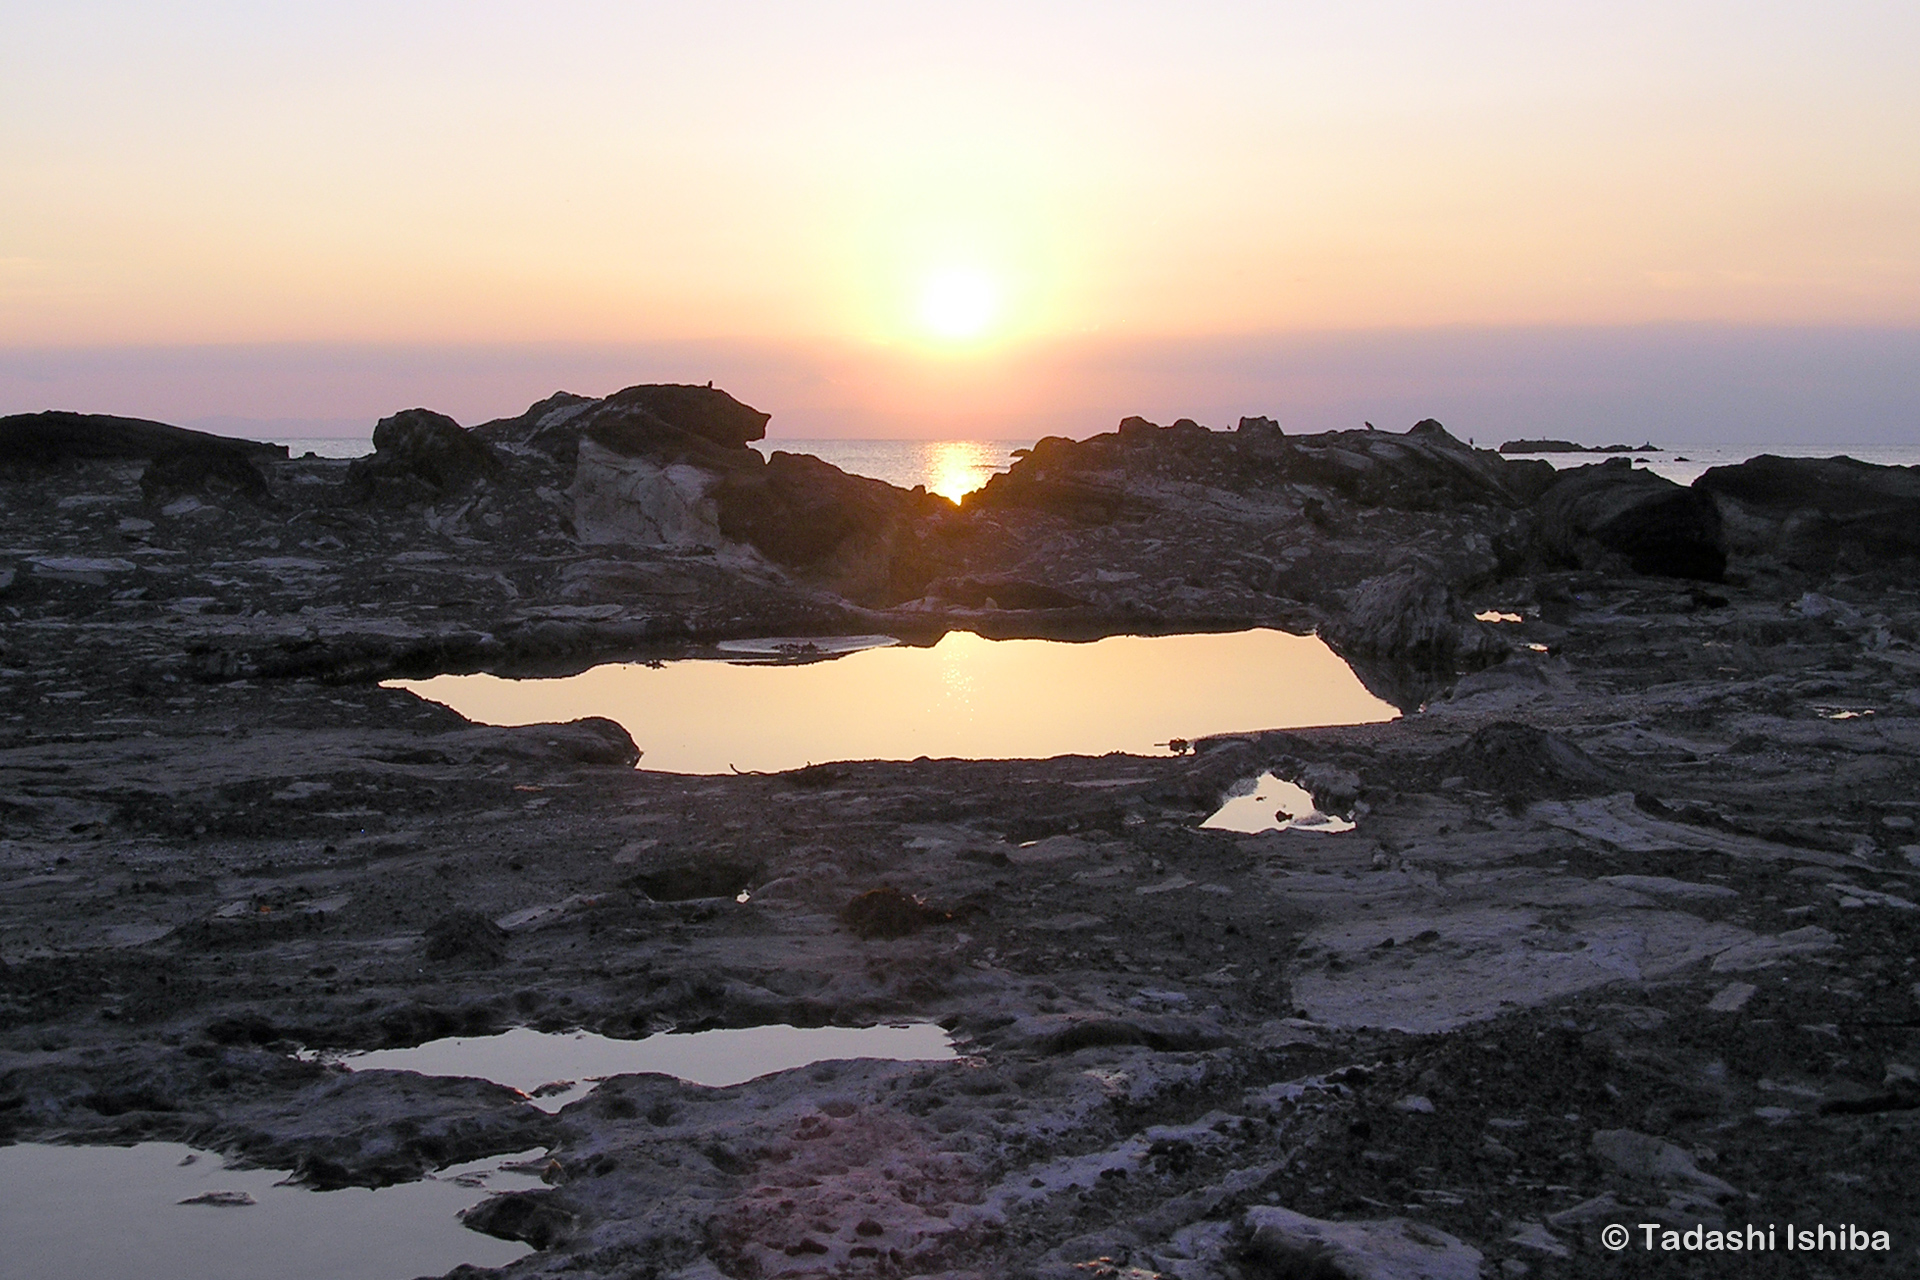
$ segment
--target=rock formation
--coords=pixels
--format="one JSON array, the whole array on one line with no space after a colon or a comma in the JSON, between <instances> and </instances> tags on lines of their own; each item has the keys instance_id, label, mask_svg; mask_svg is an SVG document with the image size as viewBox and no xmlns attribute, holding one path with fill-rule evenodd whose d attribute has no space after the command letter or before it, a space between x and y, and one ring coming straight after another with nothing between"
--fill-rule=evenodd
<instances>
[{"instance_id":1,"label":"rock formation","mask_svg":"<svg viewBox=\"0 0 1920 1280\"><path fill-rule=\"evenodd\" d=\"M1682 486L1643 470L1636 470L1626 458L1564 472L1538 498L1541 543L1559 564L1718 582L1726 569L1726 543L1719 510L1708 492Z\"/></svg>"},{"instance_id":2,"label":"rock formation","mask_svg":"<svg viewBox=\"0 0 1920 1280\"><path fill-rule=\"evenodd\" d=\"M562 395L470 432L423 410L395 415L359 466L71 414L0 422L0 1142L185 1142L322 1187L378 1186L538 1147L541 1189L473 1199L468 1225L530 1246L509 1278L1203 1277L1617 1274L1602 1225L1913 1221L1920 883L1919 581L1907 470L1758 460L1681 490L1608 466L1563 473L1466 447L1438 427L1291 437L1259 418L1230 433L1134 420L1090 441L1049 440L957 507L750 445L766 417L709 388L640 388L601 400ZM783 774L663 774L612 721L483 728L379 680L462 668L517 674L683 656L718 638L882 633L1086 636L1254 625L1318 628L1408 712L1394 722L1230 735L1157 756L825 762ZM523 1028L628 1038L705 1028L860 1026L932 1022L954 1037L953 1061L827 1061L715 1089L656 1074L614 1074L565 1102L474 1078L339 1068L297 1051L380 1049ZM1237 834L1200 825L1237 785L1272 771L1355 826Z\"/></svg>"}]
</instances>

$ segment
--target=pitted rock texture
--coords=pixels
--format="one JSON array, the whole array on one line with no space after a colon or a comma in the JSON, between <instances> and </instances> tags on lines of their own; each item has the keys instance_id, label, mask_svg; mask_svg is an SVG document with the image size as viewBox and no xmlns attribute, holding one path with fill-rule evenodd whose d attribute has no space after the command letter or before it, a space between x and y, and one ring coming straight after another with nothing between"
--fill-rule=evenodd
<instances>
[{"instance_id":1,"label":"pitted rock texture","mask_svg":"<svg viewBox=\"0 0 1920 1280\"><path fill-rule=\"evenodd\" d=\"M720 526L722 547L581 545L567 488L586 449L615 448L579 425L609 402L561 395L478 437L504 468L449 492L424 479L399 504L356 498L339 463L248 453L268 492L142 486L151 455L73 451L0 471L0 1137L91 1142L180 1139L326 1187L385 1184L477 1156L544 1147L545 1190L480 1207L469 1223L540 1245L508 1277L1099 1277L1264 1280L1307 1265L1331 1274L1620 1274L1603 1223L1915 1222L1920 924L1920 705L1913 698L1920 586L1903 556L1798 561L1732 518L1723 585L1556 564L1538 539L1540 473L1420 430L1296 439L1257 419L1231 433L1132 422L1113 436L1038 446L996 497L963 504L847 485L815 466L741 459L748 418L704 436L664 398L629 398L681 436L619 455L736 479L792 475L803 568ZM1277 623L1337 630L1365 582L1440 583L1443 625L1500 641L1505 659L1462 676L1460 652L1423 670L1349 646L1374 681L1398 681L1409 713L1394 723L1208 738L1187 755L831 762L780 775L679 776L634 768L636 745L610 721L485 728L375 681L400 670L576 668L609 657L677 658L722 635L1061 633ZM711 1027L871 1023L934 1020L956 1037L955 1062L827 1062L713 1090L654 1075L614 1076L552 1116L486 1081L337 1070L295 1052L391 1047L525 1026L629 1036ZM1354 831L1235 834L1199 828L1235 782L1271 771L1352 814ZM879 608L834 592L836 580L917 593ZM1753 1256L1742 1274L1805 1275L1800 1258ZM1441 624L1383 641L1404 658Z\"/></svg>"}]
</instances>

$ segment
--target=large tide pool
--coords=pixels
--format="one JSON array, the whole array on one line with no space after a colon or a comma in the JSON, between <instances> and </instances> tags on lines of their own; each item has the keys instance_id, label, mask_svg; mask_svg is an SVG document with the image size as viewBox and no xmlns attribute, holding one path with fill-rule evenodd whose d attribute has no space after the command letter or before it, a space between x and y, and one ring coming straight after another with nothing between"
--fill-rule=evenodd
<instances>
[{"instance_id":1,"label":"large tide pool","mask_svg":"<svg viewBox=\"0 0 1920 1280\"><path fill-rule=\"evenodd\" d=\"M1169 743L1217 734L1387 721L1399 713L1367 691L1348 665L1317 637L1257 629L1233 633L1108 637L1097 641L993 640L954 631L929 648L897 644L890 639L736 642L725 657L603 665L571 677L515 680L480 673L391 682L485 724L518 725L604 716L623 724L640 748L642 768L690 774L786 770L835 760L936 758L1001 759L1116 753L1165 754Z\"/></svg>"}]
</instances>

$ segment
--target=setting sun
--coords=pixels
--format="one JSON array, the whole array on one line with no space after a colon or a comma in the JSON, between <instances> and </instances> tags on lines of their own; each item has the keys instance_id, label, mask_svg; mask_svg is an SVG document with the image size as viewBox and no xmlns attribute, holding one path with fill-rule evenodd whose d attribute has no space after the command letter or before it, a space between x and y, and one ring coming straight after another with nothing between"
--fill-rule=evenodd
<instances>
[{"instance_id":1,"label":"setting sun","mask_svg":"<svg viewBox=\"0 0 1920 1280\"><path fill-rule=\"evenodd\" d=\"M987 277L975 270L951 269L937 273L928 279L921 294L919 314L923 325L936 336L953 341L981 337L998 315L999 305L998 291Z\"/></svg>"}]
</instances>

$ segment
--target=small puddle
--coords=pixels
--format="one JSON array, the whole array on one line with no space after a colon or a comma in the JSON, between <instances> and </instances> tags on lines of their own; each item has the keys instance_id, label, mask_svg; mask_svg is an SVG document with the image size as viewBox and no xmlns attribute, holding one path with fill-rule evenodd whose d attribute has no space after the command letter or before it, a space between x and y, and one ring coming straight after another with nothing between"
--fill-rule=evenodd
<instances>
[{"instance_id":1,"label":"small puddle","mask_svg":"<svg viewBox=\"0 0 1920 1280\"><path fill-rule=\"evenodd\" d=\"M1201 824L1202 828L1249 834L1290 829L1334 833L1355 830L1353 821L1318 811L1310 794L1298 785L1266 771L1257 778L1240 783L1217 811Z\"/></svg>"},{"instance_id":2,"label":"small puddle","mask_svg":"<svg viewBox=\"0 0 1920 1280\"><path fill-rule=\"evenodd\" d=\"M390 682L487 724L518 725L604 716L623 724L643 752L641 768L671 772L782 771L834 760L939 758L1008 759L1108 753L1163 754L1170 742L1226 733L1388 721L1399 713L1367 691L1349 666L1319 638L1259 628L1235 633L1110 637L1087 643L991 639L956 631L927 648L871 637L737 641L720 646L726 658L603 665L567 678L513 680L479 673Z\"/></svg>"},{"instance_id":3,"label":"small puddle","mask_svg":"<svg viewBox=\"0 0 1920 1280\"><path fill-rule=\"evenodd\" d=\"M352 1188L321 1192L284 1184L287 1171L227 1169L220 1155L173 1143L145 1143L123 1148L28 1143L0 1148L0 1241L4 1242L0 1272L11 1280L77 1280L125 1276L154 1280L388 1280L444 1273L458 1266L501 1267L531 1252L527 1245L488 1237L463 1227L456 1215L492 1194L540 1187L539 1177L503 1168L545 1154L535 1150L452 1166L422 1180L373 1190Z\"/></svg>"},{"instance_id":4,"label":"small puddle","mask_svg":"<svg viewBox=\"0 0 1920 1280\"><path fill-rule=\"evenodd\" d=\"M904 1061L949 1061L958 1058L947 1031L929 1022L863 1028L771 1026L656 1035L637 1040L620 1040L588 1032L546 1033L520 1027L492 1036L446 1038L407 1048L343 1054L304 1054L358 1070L380 1068L411 1071L430 1076L478 1077L521 1091L539 1108L551 1112L589 1093L602 1079L619 1074L660 1073L702 1086L723 1087L822 1061L869 1058Z\"/></svg>"}]
</instances>

